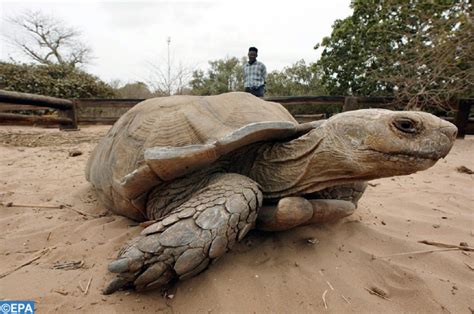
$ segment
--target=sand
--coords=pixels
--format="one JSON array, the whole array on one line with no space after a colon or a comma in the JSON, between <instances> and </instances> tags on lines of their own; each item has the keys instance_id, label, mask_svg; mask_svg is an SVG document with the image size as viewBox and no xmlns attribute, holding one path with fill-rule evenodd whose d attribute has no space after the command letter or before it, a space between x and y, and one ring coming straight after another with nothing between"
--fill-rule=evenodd
<instances>
[{"instance_id":1,"label":"sand","mask_svg":"<svg viewBox=\"0 0 474 314\"><path fill-rule=\"evenodd\" d=\"M81 312L128 313L132 312L219 313L303 313L312 312L345 313L349 312L396 313L407 312L430 313L472 313L474 306L474 252L456 250L383 257L388 255L441 248L418 243L422 239L457 245L463 241L473 247L474 175L456 171L460 165L474 170L474 137L457 140L451 153L429 170L408 176L375 180L365 193L355 214L333 225L307 226L280 233L252 232L229 253L197 277L178 283L163 295L159 290L142 293L121 291L108 296L101 295L101 290L112 277L105 269L122 245L142 230L133 221L109 213L100 205L84 176L85 164L92 149L109 127L105 126L83 127L80 131L70 132L30 127L0 126L0 299L35 300L37 312ZM75 269L60 269L67 262L76 262ZM74 157L68 156L74 149L83 153Z\"/></svg>"}]
</instances>

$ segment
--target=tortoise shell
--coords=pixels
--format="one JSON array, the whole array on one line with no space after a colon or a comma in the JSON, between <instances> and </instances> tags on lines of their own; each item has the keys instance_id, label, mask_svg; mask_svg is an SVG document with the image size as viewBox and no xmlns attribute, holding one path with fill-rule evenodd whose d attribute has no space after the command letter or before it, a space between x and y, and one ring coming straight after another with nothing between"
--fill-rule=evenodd
<instances>
[{"instance_id":1,"label":"tortoise shell","mask_svg":"<svg viewBox=\"0 0 474 314\"><path fill-rule=\"evenodd\" d=\"M296 134L306 132L314 126L310 124L299 124L284 107L279 104L265 101L247 93L234 92L215 96L174 96L149 99L137 104L120 118L98 144L90 156L86 170L86 177L98 192L99 197L106 207L120 214L139 220L143 219L147 192L161 182L169 181L211 164L221 156L236 149L255 142L287 138Z\"/></svg>"}]
</instances>

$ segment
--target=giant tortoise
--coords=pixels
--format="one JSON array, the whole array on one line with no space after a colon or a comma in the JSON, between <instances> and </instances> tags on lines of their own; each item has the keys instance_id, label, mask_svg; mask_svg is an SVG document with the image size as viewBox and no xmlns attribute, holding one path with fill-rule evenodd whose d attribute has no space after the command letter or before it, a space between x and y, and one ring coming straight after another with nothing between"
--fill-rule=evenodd
<instances>
[{"instance_id":1,"label":"giant tortoise","mask_svg":"<svg viewBox=\"0 0 474 314\"><path fill-rule=\"evenodd\" d=\"M370 109L344 112L322 121L300 124L279 104L265 101L249 94L236 92L215 96L177 96L149 99L138 104L121 117L99 143L88 161L86 176L96 190L100 201L111 211L146 224L141 234L120 251L117 259L109 264L109 271L118 274L103 291L108 294L122 288L143 289L162 286L177 278L184 279L196 275L230 249L253 228L268 230L283 230L306 224L333 221L351 214L364 190L366 181L377 178L409 174L432 167L437 160L446 156L453 145L457 130L454 125L427 113Z\"/></svg>"}]
</instances>

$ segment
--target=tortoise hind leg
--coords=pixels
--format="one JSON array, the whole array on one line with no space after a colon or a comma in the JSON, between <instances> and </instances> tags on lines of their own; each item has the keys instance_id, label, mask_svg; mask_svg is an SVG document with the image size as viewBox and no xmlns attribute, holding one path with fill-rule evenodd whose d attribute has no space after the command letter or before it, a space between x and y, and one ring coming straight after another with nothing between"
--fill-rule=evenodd
<instances>
[{"instance_id":1,"label":"tortoise hind leg","mask_svg":"<svg viewBox=\"0 0 474 314\"><path fill-rule=\"evenodd\" d=\"M317 224L334 222L354 213L357 207L357 203L367 187L367 182L360 181L354 183L331 187L313 194L310 200L300 197L287 197L280 199L276 206L264 206L259 212L257 223L257 228L266 231L281 231L291 229L298 226L312 224Z\"/></svg>"},{"instance_id":2,"label":"tortoise hind leg","mask_svg":"<svg viewBox=\"0 0 474 314\"><path fill-rule=\"evenodd\" d=\"M109 271L117 273L117 277L103 290L104 294L109 294L125 287L130 287L139 290L163 286L175 278L184 279L189 278L204 270L211 262L221 256L254 227L257 215L257 209L261 206L262 196L257 183L246 177L236 174L216 174L210 180L208 184L199 190L189 199L162 220L151 225L144 229L141 234L123 249L116 260L109 264Z\"/></svg>"}]
</instances>

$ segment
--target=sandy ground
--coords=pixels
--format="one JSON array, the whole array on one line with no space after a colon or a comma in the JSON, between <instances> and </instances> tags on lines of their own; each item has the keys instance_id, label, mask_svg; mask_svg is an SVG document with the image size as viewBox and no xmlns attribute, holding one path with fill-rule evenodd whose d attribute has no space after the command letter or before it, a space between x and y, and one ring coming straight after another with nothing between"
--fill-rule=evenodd
<instances>
[{"instance_id":1,"label":"sandy ground","mask_svg":"<svg viewBox=\"0 0 474 314\"><path fill-rule=\"evenodd\" d=\"M474 137L458 140L449 156L427 171L408 176L372 181L355 214L334 225L301 227L290 231L278 233L251 232L236 248L199 276L177 284L164 295L158 291L140 293L123 291L104 297L100 291L111 277L106 268L124 242L140 232L141 228L128 219L108 213L97 201L83 174L87 158L98 140L108 130L107 126L84 127L81 131L72 132L26 127L0 126L0 203L0 299L35 300L37 312L85 312L128 313L132 312L221 313L247 312L254 313L358 312L387 313L415 312L422 313L472 313L474 308L474 252L456 250L417 254L388 255L441 248L418 243L422 239L458 245L462 241L473 247L474 175L456 171L456 167L463 166L474 169ZM76 262L76 269L63 269L67 262ZM70 158L69 153L75 149L83 154Z\"/></svg>"}]
</instances>

